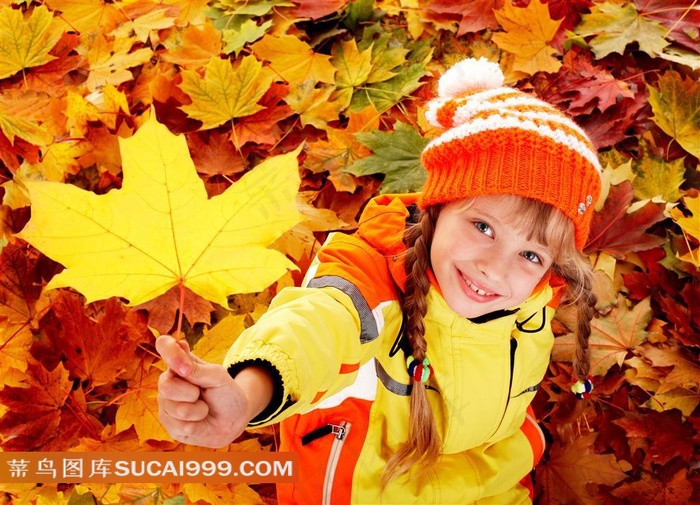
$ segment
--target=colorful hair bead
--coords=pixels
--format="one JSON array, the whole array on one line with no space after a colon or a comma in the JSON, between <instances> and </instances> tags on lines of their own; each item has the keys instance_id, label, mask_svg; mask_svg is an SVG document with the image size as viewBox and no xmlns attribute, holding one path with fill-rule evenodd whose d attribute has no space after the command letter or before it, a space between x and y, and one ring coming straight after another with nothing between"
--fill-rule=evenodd
<instances>
[{"instance_id":1,"label":"colorful hair bead","mask_svg":"<svg viewBox=\"0 0 700 505\"><path fill-rule=\"evenodd\" d=\"M409 356L406 362L409 376L411 376L415 381L419 382L426 383L433 373L433 369L427 357L422 362L417 360L411 356Z\"/></svg>"},{"instance_id":2,"label":"colorful hair bead","mask_svg":"<svg viewBox=\"0 0 700 505\"><path fill-rule=\"evenodd\" d=\"M594 389L593 384L589 378L585 381L580 380L574 383L571 387L572 391L578 399L589 398L590 392Z\"/></svg>"}]
</instances>

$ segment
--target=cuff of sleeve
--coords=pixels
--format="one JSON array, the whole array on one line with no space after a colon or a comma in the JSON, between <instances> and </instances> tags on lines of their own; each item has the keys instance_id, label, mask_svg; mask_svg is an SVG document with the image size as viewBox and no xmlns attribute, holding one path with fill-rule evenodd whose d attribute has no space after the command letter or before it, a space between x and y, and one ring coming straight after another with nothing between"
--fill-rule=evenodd
<instances>
[{"instance_id":1,"label":"cuff of sleeve","mask_svg":"<svg viewBox=\"0 0 700 505\"><path fill-rule=\"evenodd\" d=\"M284 402L284 384L282 376L278 369L271 363L266 360L257 358L255 359L249 359L229 365L227 370L232 379L245 368L252 366L257 366L266 370L270 375L273 381L273 393L270 402L266 408L259 414L249 422L249 426L254 426L265 422L280 410Z\"/></svg>"},{"instance_id":2,"label":"cuff of sleeve","mask_svg":"<svg viewBox=\"0 0 700 505\"><path fill-rule=\"evenodd\" d=\"M258 365L268 369L273 380L273 397L269 405L257 416L249 422L248 427L256 427L279 421L278 416L298 401L298 379L295 364L288 354L277 345L261 341L254 341L242 348L232 347L224 361L226 368L233 377L247 366Z\"/></svg>"}]
</instances>

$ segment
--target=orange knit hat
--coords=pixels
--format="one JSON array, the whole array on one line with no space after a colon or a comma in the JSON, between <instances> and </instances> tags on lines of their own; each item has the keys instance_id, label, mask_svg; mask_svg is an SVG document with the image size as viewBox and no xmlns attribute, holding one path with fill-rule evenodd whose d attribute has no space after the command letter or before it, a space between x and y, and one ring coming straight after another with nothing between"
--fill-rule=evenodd
<instances>
[{"instance_id":1,"label":"orange knit hat","mask_svg":"<svg viewBox=\"0 0 700 505\"><path fill-rule=\"evenodd\" d=\"M421 208L480 195L510 194L535 199L556 207L574 222L576 244L580 251L587 241L594 204L599 197L601 185L601 170L595 148L581 128L554 106L516 89L503 86L504 77L499 65L481 58L463 60L449 69L439 80L437 97L428 104L426 117L433 126L447 130L427 145L422 154L422 160L428 175L418 202Z\"/></svg>"}]
</instances>

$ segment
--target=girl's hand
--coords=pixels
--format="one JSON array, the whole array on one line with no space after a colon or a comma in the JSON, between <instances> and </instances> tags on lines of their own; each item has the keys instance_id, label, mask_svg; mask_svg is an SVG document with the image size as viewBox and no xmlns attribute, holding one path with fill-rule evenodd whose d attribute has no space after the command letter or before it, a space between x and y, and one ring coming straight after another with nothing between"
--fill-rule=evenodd
<instances>
[{"instance_id":1,"label":"girl's hand","mask_svg":"<svg viewBox=\"0 0 700 505\"><path fill-rule=\"evenodd\" d=\"M159 419L170 435L176 440L188 444L214 448L226 446L242 434L250 420L266 407L272 396L272 381L269 374L260 369L243 369L234 380L221 365L206 362L193 355L185 341L177 341L171 336L165 335L156 339L156 348L169 368L160 376L158 389Z\"/></svg>"}]
</instances>

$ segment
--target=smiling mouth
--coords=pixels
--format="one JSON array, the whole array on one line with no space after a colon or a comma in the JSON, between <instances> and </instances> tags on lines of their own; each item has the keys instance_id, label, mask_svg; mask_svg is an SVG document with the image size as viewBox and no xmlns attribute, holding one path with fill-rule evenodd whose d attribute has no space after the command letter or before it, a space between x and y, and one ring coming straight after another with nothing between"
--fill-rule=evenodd
<instances>
[{"instance_id":1,"label":"smiling mouth","mask_svg":"<svg viewBox=\"0 0 700 505\"><path fill-rule=\"evenodd\" d=\"M482 289L471 281L463 276L462 277L467 287L475 293L480 296L496 296L496 294L491 292L486 291Z\"/></svg>"}]
</instances>

